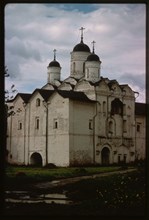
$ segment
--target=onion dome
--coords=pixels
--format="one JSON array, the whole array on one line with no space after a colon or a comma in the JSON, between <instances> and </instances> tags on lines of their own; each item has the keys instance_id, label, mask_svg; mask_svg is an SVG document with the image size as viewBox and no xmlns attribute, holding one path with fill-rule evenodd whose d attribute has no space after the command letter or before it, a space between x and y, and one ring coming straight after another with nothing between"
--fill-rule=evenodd
<instances>
[{"instance_id":1,"label":"onion dome","mask_svg":"<svg viewBox=\"0 0 149 220\"><path fill-rule=\"evenodd\" d=\"M56 49L53 50L54 54L54 60L50 62L48 67L60 67L59 61L58 63L56 60Z\"/></svg>"},{"instance_id":2,"label":"onion dome","mask_svg":"<svg viewBox=\"0 0 149 220\"><path fill-rule=\"evenodd\" d=\"M73 49L74 52L77 51L90 52L90 48L85 44L82 42L80 42L80 43L76 45Z\"/></svg>"},{"instance_id":3,"label":"onion dome","mask_svg":"<svg viewBox=\"0 0 149 220\"><path fill-rule=\"evenodd\" d=\"M60 67L59 61L58 63L56 60L54 60L49 63L49 67Z\"/></svg>"},{"instance_id":4,"label":"onion dome","mask_svg":"<svg viewBox=\"0 0 149 220\"><path fill-rule=\"evenodd\" d=\"M87 57L87 61L100 61L99 57L95 54L92 53L92 54Z\"/></svg>"},{"instance_id":5,"label":"onion dome","mask_svg":"<svg viewBox=\"0 0 149 220\"><path fill-rule=\"evenodd\" d=\"M81 42L78 44L73 48L73 52L80 51L86 52L90 52L90 48L85 44L83 42L83 30L86 28L81 27L80 31L81 29Z\"/></svg>"},{"instance_id":6,"label":"onion dome","mask_svg":"<svg viewBox=\"0 0 149 220\"><path fill-rule=\"evenodd\" d=\"M94 51L95 51L94 47L95 41L92 42L93 46L93 49L92 54L91 54L87 57L87 61L97 61L101 62L98 56L99 55L96 55Z\"/></svg>"}]
</instances>

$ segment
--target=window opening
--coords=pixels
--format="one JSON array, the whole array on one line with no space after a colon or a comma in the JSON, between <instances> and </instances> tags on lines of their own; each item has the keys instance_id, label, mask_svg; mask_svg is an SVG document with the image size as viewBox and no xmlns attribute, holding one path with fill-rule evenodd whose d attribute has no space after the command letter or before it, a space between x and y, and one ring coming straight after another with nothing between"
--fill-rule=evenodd
<instances>
[{"instance_id":1,"label":"window opening","mask_svg":"<svg viewBox=\"0 0 149 220\"><path fill-rule=\"evenodd\" d=\"M54 119L54 129L57 129L58 127L58 123L57 119Z\"/></svg>"},{"instance_id":2,"label":"window opening","mask_svg":"<svg viewBox=\"0 0 149 220\"><path fill-rule=\"evenodd\" d=\"M39 129L39 118L36 118L35 124L35 128L38 129Z\"/></svg>"},{"instance_id":3,"label":"window opening","mask_svg":"<svg viewBox=\"0 0 149 220\"><path fill-rule=\"evenodd\" d=\"M89 129L92 130L93 128L92 120L89 120Z\"/></svg>"},{"instance_id":4,"label":"window opening","mask_svg":"<svg viewBox=\"0 0 149 220\"><path fill-rule=\"evenodd\" d=\"M39 107L40 105L40 99L38 97L36 100L36 106Z\"/></svg>"},{"instance_id":5,"label":"window opening","mask_svg":"<svg viewBox=\"0 0 149 220\"><path fill-rule=\"evenodd\" d=\"M141 125L137 124L137 132L140 132L140 126Z\"/></svg>"}]
</instances>

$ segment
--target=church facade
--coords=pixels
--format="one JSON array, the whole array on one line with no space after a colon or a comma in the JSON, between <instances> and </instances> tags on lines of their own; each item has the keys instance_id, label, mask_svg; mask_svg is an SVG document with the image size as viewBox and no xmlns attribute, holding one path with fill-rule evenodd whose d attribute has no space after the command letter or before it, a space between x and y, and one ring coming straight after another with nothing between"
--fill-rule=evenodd
<instances>
[{"instance_id":1,"label":"church facade","mask_svg":"<svg viewBox=\"0 0 149 220\"><path fill-rule=\"evenodd\" d=\"M95 54L94 41L92 51L83 41L83 27L81 30L81 41L73 49L71 53L70 70L70 76L62 81L61 78L61 67L59 63L56 59L56 52L54 49L54 59L49 64L47 68L48 76L47 84L40 89L36 89L32 94L18 93L15 98L7 103L9 108L9 115L7 123L7 140L8 162L13 164L24 165L38 165L45 166L49 164L53 164L59 166L104 165L126 163L131 163L137 160L141 160L145 159L145 129L146 125L145 108L145 104L135 102L135 93L128 84L120 85L117 81L102 77L100 72L101 62L99 56Z\"/></svg>"}]
</instances>

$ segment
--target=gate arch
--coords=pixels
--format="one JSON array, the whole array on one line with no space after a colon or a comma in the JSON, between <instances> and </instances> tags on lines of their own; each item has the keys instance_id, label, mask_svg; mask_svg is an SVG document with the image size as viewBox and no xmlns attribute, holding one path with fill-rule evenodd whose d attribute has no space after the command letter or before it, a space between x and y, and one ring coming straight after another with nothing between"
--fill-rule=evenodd
<instances>
[{"instance_id":1,"label":"gate arch","mask_svg":"<svg viewBox=\"0 0 149 220\"><path fill-rule=\"evenodd\" d=\"M40 153L35 152L35 153L32 154L30 158L30 164L36 166L42 166L42 157Z\"/></svg>"},{"instance_id":2,"label":"gate arch","mask_svg":"<svg viewBox=\"0 0 149 220\"><path fill-rule=\"evenodd\" d=\"M110 151L108 147L104 147L101 152L101 159L102 165L109 165L110 163Z\"/></svg>"}]
</instances>

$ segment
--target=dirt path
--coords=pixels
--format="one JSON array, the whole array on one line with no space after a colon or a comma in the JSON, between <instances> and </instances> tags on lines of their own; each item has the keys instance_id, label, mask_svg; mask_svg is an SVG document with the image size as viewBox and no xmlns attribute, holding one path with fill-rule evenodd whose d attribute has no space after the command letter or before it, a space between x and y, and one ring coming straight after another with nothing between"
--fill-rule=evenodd
<instances>
[{"instance_id":1,"label":"dirt path","mask_svg":"<svg viewBox=\"0 0 149 220\"><path fill-rule=\"evenodd\" d=\"M90 179L100 177L110 176L114 174L122 174L131 172L136 170L138 169L132 168L131 169L118 171L114 171L105 173L96 174L85 176L76 177L64 179L55 180L50 182L48 181L49 182L39 183L38 183L33 186L37 189L49 189L68 184L74 183L79 181L82 180Z\"/></svg>"}]
</instances>

